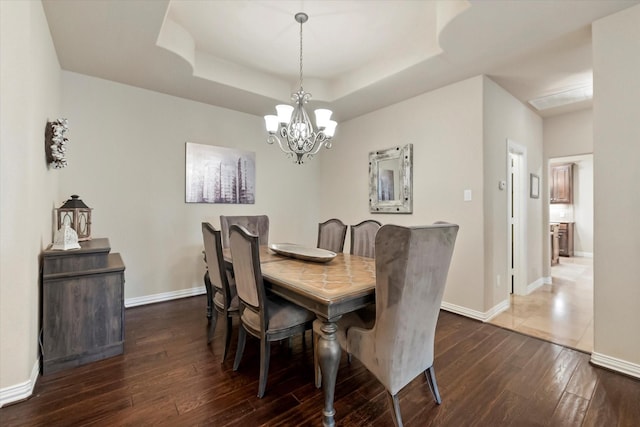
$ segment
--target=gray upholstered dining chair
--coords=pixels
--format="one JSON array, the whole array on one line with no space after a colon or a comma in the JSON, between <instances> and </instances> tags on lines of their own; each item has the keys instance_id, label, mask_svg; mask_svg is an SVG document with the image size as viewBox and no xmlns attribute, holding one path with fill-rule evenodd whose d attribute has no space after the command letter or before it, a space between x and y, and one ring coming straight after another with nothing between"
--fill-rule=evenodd
<instances>
[{"instance_id":1,"label":"gray upholstered dining chair","mask_svg":"<svg viewBox=\"0 0 640 427\"><path fill-rule=\"evenodd\" d=\"M208 332L208 343L211 342L216 327L218 316L222 316L225 323L225 338L224 351L222 361L226 359L230 342L232 330L232 316L238 316L239 301L237 296L235 283L225 267L224 259L222 251L221 232L217 230L208 222L202 222L202 228L203 238L205 249L205 258L207 266L207 271L205 274L205 283L207 287L207 296L212 299L208 303L215 307L215 313L210 320Z\"/></svg>"},{"instance_id":2,"label":"gray upholstered dining chair","mask_svg":"<svg viewBox=\"0 0 640 427\"><path fill-rule=\"evenodd\" d=\"M372 258L375 258L375 236L382 224L375 220L365 220L356 225L350 225L350 254L355 255Z\"/></svg>"},{"instance_id":3,"label":"gray upholstered dining chair","mask_svg":"<svg viewBox=\"0 0 640 427\"><path fill-rule=\"evenodd\" d=\"M268 373L270 354L270 343L301 334L307 329L311 328L315 315L309 311L285 300L273 294L267 293L264 286L259 257L259 237L252 234L244 227L237 225L232 225L230 229L230 244L237 289L240 300L241 326L239 330L238 343L233 369L237 370L243 355L247 333L261 340L260 351L260 372L258 397L262 398L265 392Z\"/></svg>"},{"instance_id":4,"label":"gray upholstered dining chair","mask_svg":"<svg viewBox=\"0 0 640 427\"><path fill-rule=\"evenodd\" d=\"M341 220L333 218L319 224L318 231L318 236L317 247L338 253L343 252L347 229L347 227Z\"/></svg>"},{"instance_id":5,"label":"gray upholstered dining chair","mask_svg":"<svg viewBox=\"0 0 640 427\"><path fill-rule=\"evenodd\" d=\"M407 227L392 225L382 225L376 236L376 305L375 319L372 327L370 320L362 317L371 311L363 310L346 315L338 321L338 339L345 351L359 359L368 370L373 373L388 391L394 414L394 421L397 426L402 426L398 397L398 392L423 371L435 400L440 405L441 399L437 386L433 364L435 330L458 229L458 224L438 223L429 226Z\"/></svg>"},{"instance_id":6,"label":"gray upholstered dining chair","mask_svg":"<svg viewBox=\"0 0 640 427\"><path fill-rule=\"evenodd\" d=\"M267 245L269 236L269 219L267 215L241 216L228 216L220 215L220 222L222 234L222 243L224 248L229 248L229 234L230 226L234 224L241 225L247 229L250 233L258 235L260 245Z\"/></svg>"}]
</instances>

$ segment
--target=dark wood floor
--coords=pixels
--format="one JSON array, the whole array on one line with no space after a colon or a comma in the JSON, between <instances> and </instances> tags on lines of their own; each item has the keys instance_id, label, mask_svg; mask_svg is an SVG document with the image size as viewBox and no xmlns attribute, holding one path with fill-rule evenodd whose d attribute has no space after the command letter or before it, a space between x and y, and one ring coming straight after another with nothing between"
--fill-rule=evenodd
<instances>
[{"instance_id":1,"label":"dark wood floor","mask_svg":"<svg viewBox=\"0 0 640 427\"><path fill-rule=\"evenodd\" d=\"M237 372L231 371L238 325L236 318L230 357L221 365L220 327L211 348L206 345L205 297L201 296L126 310L126 343L124 355L40 378L30 399L0 409L0 426L122 426L166 425L177 426L205 425L220 426L321 426L322 392L313 386L311 338L308 332L304 346L301 337L295 338L291 350L285 345L273 344L266 395L262 400L257 398L258 340L248 338L244 361ZM437 331L435 370L443 401L441 406L435 405L423 375L418 377L399 394L405 426L640 426L640 382L590 365L586 354L442 311ZM349 366L343 353L336 391L336 422L338 426L393 426L385 390L355 359Z\"/></svg>"}]
</instances>

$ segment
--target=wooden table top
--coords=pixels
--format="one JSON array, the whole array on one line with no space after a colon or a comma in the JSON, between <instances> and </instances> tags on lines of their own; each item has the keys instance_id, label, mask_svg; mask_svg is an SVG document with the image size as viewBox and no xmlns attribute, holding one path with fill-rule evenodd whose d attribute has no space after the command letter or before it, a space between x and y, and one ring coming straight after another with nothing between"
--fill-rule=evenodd
<instances>
[{"instance_id":1,"label":"wooden table top","mask_svg":"<svg viewBox=\"0 0 640 427\"><path fill-rule=\"evenodd\" d=\"M274 253L266 246L260 246L260 252L261 270L267 286L274 292L305 307L327 318L338 316L363 306L374 301L376 279L375 278L375 259L340 253L330 262L322 263L301 260L287 257ZM232 264L231 251L227 248L223 252L226 263Z\"/></svg>"},{"instance_id":2,"label":"wooden table top","mask_svg":"<svg viewBox=\"0 0 640 427\"><path fill-rule=\"evenodd\" d=\"M370 294L375 288L375 263L373 259L339 253L332 261L323 263L304 261L293 259L286 259L279 262L266 263L261 265L262 273L266 279L281 286L285 286L293 290L297 290L307 293L328 304L338 302L343 299L358 295Z\"/></svg>"}]
</instances>

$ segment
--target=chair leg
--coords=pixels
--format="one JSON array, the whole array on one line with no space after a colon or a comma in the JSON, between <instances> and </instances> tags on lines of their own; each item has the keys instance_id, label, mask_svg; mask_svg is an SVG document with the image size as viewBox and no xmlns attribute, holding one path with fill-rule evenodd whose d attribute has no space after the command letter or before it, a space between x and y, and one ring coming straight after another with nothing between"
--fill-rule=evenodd
<instances>
[{"instance_id":1,"label":"chair leg","mask_svg":"<svg viewBox=\"0 0 640 427\"><path fill-rule=\"evenodd\" d=\"M402 421L399 403L398 394L393 395L389 392L388 396L390 399L390 403L392 407L394 425L397 427L403 427L403 423Z\"/></svg>"},{"instance_id":2,"label":"chair leg","mask_svg":"<svg viewBox=\"0 0 640 427\"><path fill-rule=\"evenodd\" d=\"M217 310L214 310L210 318L209 317L207 339L207 344L210 344L213 338L215 330L217 324L218 312Z\"/></svg>"},{"instance_id":3,"label":"chair leg","mask_svg":"<svg viewBox=\"0 0 640 427\"><path fill-rule=\"evenodd\" d=\"M259 383L258 398L262 398L265 392L268 373L269 368L270 352L270 343L267 339L263 337L261 341L260 360L260 376Z\"/></svg>"},{"instance_id":4,"label":"chair leg","mask_svg":"<svg viewBox=\"0 0 640 427\"><path fill-rule=\"evenodd\" d=\"M240 325L238 337L238 341L235 358L233 367L233 371L237 371L243 354L245 345L246 337L246 332L243 325Z\"/></svg>"},{"instance_id":5,"label":"chair leg","mask_svg":"<svg viewBox=\"0 0 640 427\"><path fill-rule=\"evenodd\" d=\"M204 282L206 291L207 299L207 306L206 315L209 320L212 317L213 311L213 292L212 285L210 281L209 273L210 272L206 271L204 277Z\"/></svg>"},{"instance_id":6,"label":"chair leg","mask_svg":"<svg viewBox=\"0 0 640 427\"><path fill-rule=\"evenodd\" d=\"M441 399L437 385L434 368L431 366L425 371L425 375L427 379L427 382L437 404L441 404Z\"/></svg>"},{"instance_id":7,"label":"chair leg","mask_svg":"<svg viewBox=\"0 0 640 427\"><path fill-rule=\"evenodd\" d=\"M232 332L232 317L227 314L229 313L225 313L226 324L225 339L225 343L223 357L222 362L224 362L226 358L230 344Z\"/></svg>"}]
</instances>

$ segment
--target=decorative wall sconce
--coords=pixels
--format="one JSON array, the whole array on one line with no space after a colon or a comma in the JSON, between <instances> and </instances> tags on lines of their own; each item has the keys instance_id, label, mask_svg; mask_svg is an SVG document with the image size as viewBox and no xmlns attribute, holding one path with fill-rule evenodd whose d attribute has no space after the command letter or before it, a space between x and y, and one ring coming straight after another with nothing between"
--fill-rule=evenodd
<instances>
[{"instance_id":1,"label":"decorative wall sconce","mask_svg":"<svg viewBox=\"0 0 640 427\"><path fill-rule=\"evenodd\" d=\"M67 119L61 118L52 122L48 122L45 134L45 151L48 164L57 169L67 167L67 161L65 156L66 150L65 146L68 141L66 134L68 127Z\"/></svg>"},{"instance_id":2,"label":"decorative wall sconce","mask_svg":"<svg viewBox=\"0 0 640 427\"><path fill-rule=\"evenodd\" d=\"M57 209L57 230L61 229L64 224L69 225L78 234L78 241L85 241L91 239L91 214L92 208L90 208L80 199L78 195L72 195L70 199L65 202L61 207Z\"/></svg>"}]
</instances>

